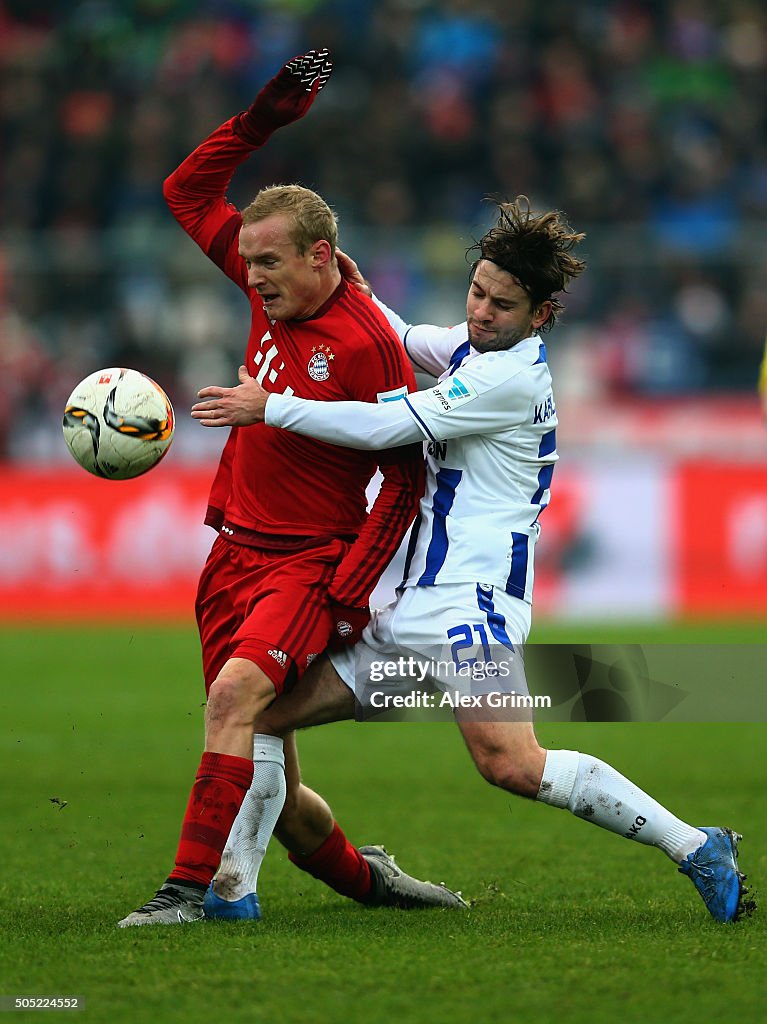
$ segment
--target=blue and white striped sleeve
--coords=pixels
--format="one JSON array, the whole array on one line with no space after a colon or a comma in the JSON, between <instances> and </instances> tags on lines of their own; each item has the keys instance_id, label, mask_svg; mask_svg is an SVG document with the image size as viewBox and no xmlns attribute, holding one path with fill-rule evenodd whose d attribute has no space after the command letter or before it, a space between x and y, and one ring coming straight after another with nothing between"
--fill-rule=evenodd
<instances>
[{"instance_id":1,"label":"blue and white striped sleeve","mask_svg":"<svg viewBox=\"0 0 767 1024\"><path fill-rule=\"evenodd\" d=\"M523 364L507 358L504 363L494 354L478 360L444 380L435 387L403 396L398 400L377 404L357 402L319 402L278 394L269 395L264 419L267 425L279 427L344 447L372 450L394 447L422 440L442 440L474 434L492 433L511 428L525 421L531 411L531 382Z\"/></svg>"}]
</instances>

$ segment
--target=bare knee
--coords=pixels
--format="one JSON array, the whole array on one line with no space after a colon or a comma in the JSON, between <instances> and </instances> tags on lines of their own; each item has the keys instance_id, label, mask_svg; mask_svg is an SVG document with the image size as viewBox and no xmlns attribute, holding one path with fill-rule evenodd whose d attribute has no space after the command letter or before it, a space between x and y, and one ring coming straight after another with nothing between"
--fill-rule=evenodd
<instances>
[{"instance_id":1,"label":"bare knee","mask_svg":"<svg viewBox=\"0 0 767 1024\"><path fill-rule=\"evenodd\" d=\"M273 686L266 676L255 664L244 659L231 659L224 667L211 685L208 695L206 714L206 721L209 727L232 725L253 725L258 715L274 698Z\"/></svg>"}]
</instances>

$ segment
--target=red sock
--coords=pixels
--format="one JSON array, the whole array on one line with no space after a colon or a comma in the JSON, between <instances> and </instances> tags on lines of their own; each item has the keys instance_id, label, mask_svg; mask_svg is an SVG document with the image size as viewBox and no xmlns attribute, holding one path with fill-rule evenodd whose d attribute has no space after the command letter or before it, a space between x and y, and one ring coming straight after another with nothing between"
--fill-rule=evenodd
<instances>
[{"instance_id":1,"label":"red sock","mask_svg":"<svg viewBox=\"0 0 767 1024\"><path fill-rule=\"evenodd\" d=\"M207 888L220 863L221 857L233 823L252 781L254 767L252 759L220 753L213 753L205 751L202 757L185 815L176 857L175 867L168 881L192 882Z\"/></svg>"},{"instance_id":2,"label":"red sock","mask_svg":"<svg viewBox=\"0 0 767 1024\"><path fill-rule=\"evenodd\" d=\"M289 859L300 868L326 884L342 895L363 903L371 888L370 869L364 858L350 843L336 822L331 834L315 852L307 856L300 856L289 852Z\"/></svg>"}]
</instances>

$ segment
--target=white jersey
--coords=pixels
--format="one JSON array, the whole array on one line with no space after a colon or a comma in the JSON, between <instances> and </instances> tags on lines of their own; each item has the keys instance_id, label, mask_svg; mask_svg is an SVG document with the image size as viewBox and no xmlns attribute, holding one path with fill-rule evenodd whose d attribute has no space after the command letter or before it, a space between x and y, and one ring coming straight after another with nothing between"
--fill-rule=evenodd
<instances>
[{"instance_id":1,"label":"white jersey","mask_svg":"<svg viewBox=\"0 0 767 1024\"><path fill-rule=\"evenodd\" d=\"M548 503L556 451L556 412L544 343L534 335L504 351L480 353L471 348L465 323L448 329L424 325L412 327L379 303L403 342L413 364L439 378L437 385L395 401L384 395L382 404L312 402L273 394L267 403L266 422L350 447L377 448L409 443L421 437L427 439L427 483L408 546L403 587L428 586L449 583L476 583L495 586L528 603L532 596L534 547L540 531L538 517Z\"/></svg>"}]
</instances>

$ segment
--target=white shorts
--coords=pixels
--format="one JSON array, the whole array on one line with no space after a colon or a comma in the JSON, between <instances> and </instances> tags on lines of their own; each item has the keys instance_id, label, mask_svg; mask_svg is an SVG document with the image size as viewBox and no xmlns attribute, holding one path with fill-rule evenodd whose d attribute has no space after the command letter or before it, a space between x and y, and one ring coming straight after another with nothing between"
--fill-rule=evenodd
<instances>
[{"instance_id":1,"label":"white shorts","mask_svg":"<svg viewBox=\"0 0 767 1024\"><path fill-rule=\"evenodd\" d=\"M329 653L330 659L339 676L363 706L370 702L371 693L381 690L400 694L427 688L462 694L514 693L528 694L522 649L531 626L531 605L489 585L466 583L404 588L394 602L376 611L357 646Z\"/></svg>"}]
</instances>

